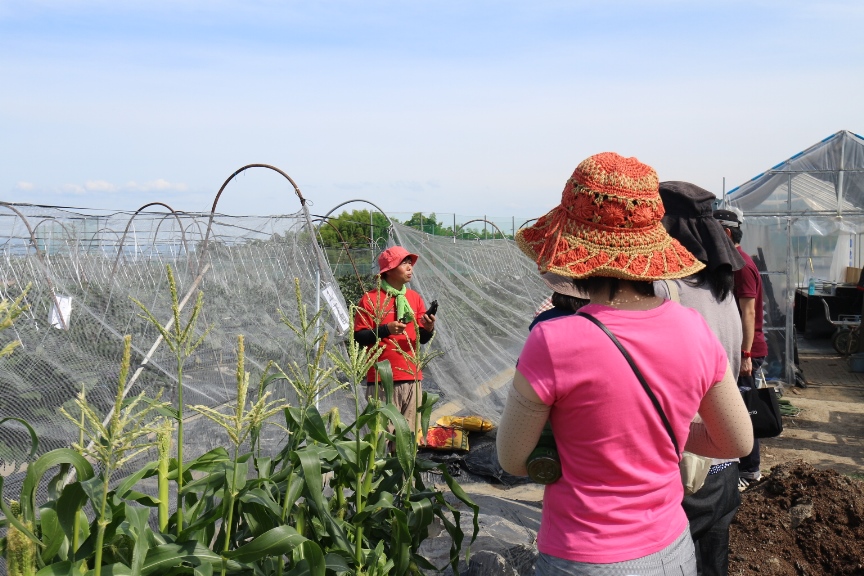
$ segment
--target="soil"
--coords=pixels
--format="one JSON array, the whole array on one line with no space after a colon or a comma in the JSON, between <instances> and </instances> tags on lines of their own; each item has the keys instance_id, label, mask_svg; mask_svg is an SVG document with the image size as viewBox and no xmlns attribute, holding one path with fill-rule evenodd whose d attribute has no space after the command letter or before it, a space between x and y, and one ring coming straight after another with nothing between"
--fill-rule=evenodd
<instances>
[{"instance_id":1,"label":"soil","mask_svg":"<svg viewBox=\"0 0 864 576\"><path fill-rule=\"evenodd\" d=\"M765 576L864 576L864 374L851 373L845 358L821 354L801 357L801 366L808 383L807 388L786 388L784 397L801 410L797 416L784 418L784 431L779 437L762 441L761 458L763 480L750 486L742 495L742 503L730 529L729 575L734 576L760 575Z\"/></svg>"},{"instance_id":2,"label":"soil","mask_svg":"<svg viewBox=\"0 0 864 576\"><path fill-rule=\"evenodd\" d=\"M769 476L743 493L741 506L730 530L730 575L804 576L811 575L864 576L864 482L841 474L831 469L820 470L801 460L775 466Z\"/></svg>"}]
</instances>

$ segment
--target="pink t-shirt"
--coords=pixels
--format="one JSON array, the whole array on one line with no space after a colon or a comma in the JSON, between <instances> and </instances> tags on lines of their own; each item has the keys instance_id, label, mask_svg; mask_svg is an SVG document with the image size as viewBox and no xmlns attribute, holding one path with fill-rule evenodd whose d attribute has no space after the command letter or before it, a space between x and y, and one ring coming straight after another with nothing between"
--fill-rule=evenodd
<instances>
[{"instance_id":1,"label":"pink t-shirt","mask_svg":"<svg viewBox=\"0 0 864 576\"><path fill-rule=\"evenodd\" d=\"M686 529L687 520L681 505L683 490L679 475L678 458L659 415L625 359L609 338L588 320L574 315L545 321L534 326L520 356L518 367L545 404L552 406L550 418L562 466L562 478L545 488L541 526L538 535L538 549L543 553L579 562L608 563L637 559L664 549ZM669 301L650 311L623 311L600 305L588 305L581 309L603 322L629 352L664 409L681 449L687 441L690 423L708 389L723 378L727 365L726 353L698 312Z\"/></svg>"}]
</instances>

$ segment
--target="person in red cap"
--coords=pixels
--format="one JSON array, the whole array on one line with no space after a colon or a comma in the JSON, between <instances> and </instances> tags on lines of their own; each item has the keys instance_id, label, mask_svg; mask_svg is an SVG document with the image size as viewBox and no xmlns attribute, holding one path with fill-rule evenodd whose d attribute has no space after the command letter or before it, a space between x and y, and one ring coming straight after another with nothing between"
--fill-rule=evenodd
<instances>
[{"instance_id":1,"label":"person in red cap","mask_svg":"<svg viewBox=\"0 0 864 576\"><path fill-rule=\"evenodd\" d=\"M418 256L409 252L401 246L393 246L382 252L378 259L380 286L368 292L360 299L354 319L354 338L360 344L366 346L378 345L384 349L378 361L389 360L393 371L394 387L394 403L417 432L416 405L421 393L422 372L413 361L418 345L429 341L434 330L435 314L427 314L424 301L417 292L408 288ZM374 395L378 377L377 370L373 367L367 374L367 399ZM385 394L383 388L379 386L379 399L384 400Z\"/></svg>"}]
</instances>

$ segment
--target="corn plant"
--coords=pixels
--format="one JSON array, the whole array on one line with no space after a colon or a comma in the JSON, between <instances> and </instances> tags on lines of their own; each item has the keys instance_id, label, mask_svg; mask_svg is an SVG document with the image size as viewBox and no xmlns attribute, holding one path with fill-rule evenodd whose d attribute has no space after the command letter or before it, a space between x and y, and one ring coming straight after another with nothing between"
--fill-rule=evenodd
<instances>
[{"instance_id":1,"label":"corn plant","mask_svg":"<svg viewBox=\"0 0 864 576\"><path fill-rule=\"evenodd\" d=\"M295 324L282 310L278 310L282 323L296 336L302 347L302 355L298 358L289 359L286 364L287 372L274 363L276 371L262 379L262 387L259 391L259 396L269 384L277 380L282 379L290 383L297 396L301 423L305 420L307 409L311 406L317 406L321 401L343 389L344 385L334 378L335 365L326 366L328 343L328 333L320 328L320 323L324 310L320 309L310 317L307 308L303 302L299 279L295 279L295 297L300 320ZM292 444L291 448L296 448L297 444Z\"/></svg>"},{"instance_id":2,"label":"corn plant","mask_svg":"<svg viewBox=\"0 0 864 576\"><path fill-rule=\"evenodd\" d=\"M153 445L147 437L157 432L159 424L154 422L153 417L161 406L157 399L153 402L143 402L144 392L126 403L126 385L130 364L131 336L124 337L124 349L120 369L119 381L112 413L107 425L103 424L100 416L86 401L82 392L76 403L84 420L80 420L61 407L61 412L76 425L82 422L81 430L90 442L86 445L76 443L73 448L99 463L101 474L90 482L85 482L82 486L95 506L97 517L97 528L95 545L94 572L95 576L101 575L104 538L107 527L111 523L113 514L109 514L108 499L112 477L124 464Z\"/></svg>"},{"instance_id":3,"label":"corn plant","mask_svg":"<svg viewBox=\"0 0 864 576\"><path fill-rule=\"evenodd\" d=\"M138 477L124 479L112 490L112 481L116 472L152 445L150 435L156 430L160 405L158 397L146 402L143 393L126 400L126 385L130 363L131 337L124 338L124 349L113 410L106 423L93 407L89 405L82 392L75 402L81 417L61 407L61 412L84 434L80 437L89 441L86 445L83 440L73 444L73 449L58 449L45 454L29 466L21 491L20 508L17 512L0 500L7 522L28 539L35 552L35 562L40 575L83 573L92 565L92 576L99 576L104 572L116 575L115 565L133 566L132 573L141 573L149 548L145 532L149 509L132 506L129 502L151 500L146 496L131 489ZM36 506L36 492L44 475L57 466L60 470L48 483L49 502ZM83 510L88 506L93 520L88 526ZM68 472L74 466L76 481L68 482ZM98 464L99 474L94 473L90 459Z\"/></svg>"},{"instance_id":4,"label":"corn plant","mask_svg":"<svg viewBox=\"0 0 864 576\"><path fill-rule=\"evenodd\" d=\"M253 430L259 429L272 416L282 411L286 407L282 401L268 401L269 392L264 393L248 410L246 409L250 374L245 371L245 360L244 339L242 335L238 337L236 402L233 411L227 414L206 406L198 405L189 407L216 423L227 432L233 447L233 458L226 470L227 485L225 489L223 500L222 532L221 539L222 543L221 550L223 554L229 553L234 523L234 503L239 494L238 484L246 481L243 472L246 468L239 465L239 450ZM226 573L227 565L223 564L222 575Z\"/></svg>"},{"instance_id":5,"label":"corn plant","mask_svg":"<svg viewBox=\"0 0 864 576\"><path fill-rule=\"evenodd\" d=\"M27 305L23 303L31 286L29 283L22 293L14 300L3 299L0 302L0 331L4 330L12 326L15 320L27 309ZM0 358L9 356L20 344L20 340L13 340L0 350Z\"/></svg>"},{"instance_id":6,"label":"corn plant","mask_svg":"<svg viewBox=\"0 0 864 576\"><path fill-rule=\"evenodd\" d=\"M442 465L418 458L415 434L391 401L363 400L367 370L376 366L392 399L393 378L388 362L379 362L379 347L363 348L351 339L345 347L331 345L321 333L317 315L308 316L297 288L300 321L292 332L302 340L303 354L285 363L286 371L272 364L261 374L257 388L250 386L251 375L245 369L244 338L238 337L236 404L219 409L201 406L189 407L222 427L230 440L230 450L220 446L185 463L170 456L173 421L183 413L167 410L157 397L124 399L130 344L127 337L113 414L105 426L82 394L67 415L83 434L73 448L46 453L29 466L16 510L0 498L7 534L0 546L25 574L37 570L39 576L86 575L148 576L152 575L245 576L421 574L423 570L444 569L433 566L417 552L435 518L440 519L451 538L450 565L456 570L466 536L460 526L462 505L473 511L473 542L478 530L478 509ZM352 396L354 420L346 423L335 409L322 417L315 402L341 391ZM284 445L262 450L259 431L281 413L287 435ZM279 379L287 380L298 393L297 406L270 399L269 384ZM422 472L437 471L461 506L453 505L440 490L424 485ZM119 478L122 469L150 446L159 458ZM177 481L178 503L186 509L169 516L167 481ZM173 343L187 351L197 311ZM420 413L425 429L436 396L424 394ZM149 496L137 485L154 476L158 482L158 496ZM47 476L48 499L36 503L37 488ZM152 508L157 508L158 518L151 527L149 520Z\"/></svg>"},{"instance_id":7,"label":"corn plant","mask_svg":"<svg viewBox=\"0 0 864 576\"><path fill-rule=\"evenodd\" d=\"M181 310L176 283L170 263L166 268L170 293L172 317L164 326L147 307L138 300L131 298L141 309L143 313L141 317L149 321L159 332L162 338L175 357L177 369L177 406L175 416L177 423L177 464L178 470L176 475L177 489L177 520L176 524L178 536L184 525L184 508L181 496L184 480L184 422L185 408L183 394L183 368L187 359L202 343L209 332L209 327L196 339L195 334L195 327L203 305L203 292L198 292L197 298L185 327L181 325Z\"/></svg>"}]
</instances>

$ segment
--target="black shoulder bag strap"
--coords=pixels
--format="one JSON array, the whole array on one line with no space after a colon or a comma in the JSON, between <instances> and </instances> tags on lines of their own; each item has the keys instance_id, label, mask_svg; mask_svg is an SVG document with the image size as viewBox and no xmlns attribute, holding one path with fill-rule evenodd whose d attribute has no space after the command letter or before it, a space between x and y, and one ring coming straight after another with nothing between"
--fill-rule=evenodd
<instances>
[{"instance_id":1,"label":"black shoulder bag strap","mask_svg":"<svg viewBox=\"0 0 864 576\"><path fill-rule=\"evenodd\" d=\"M662 407L629 353L623 346L613 333L600 321L591 315L578 310L575 314L586 318L602 330L611 340L617 347L625 358L645 391L659 415L670 438L674 447L676 454L680 458L680 450L675 435Z\"/></svg>"}]
</instances>

